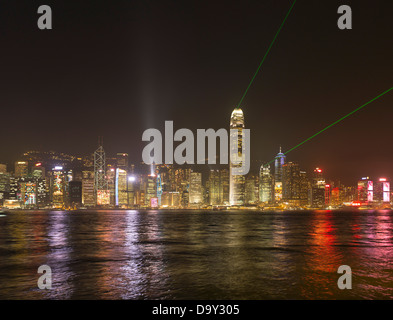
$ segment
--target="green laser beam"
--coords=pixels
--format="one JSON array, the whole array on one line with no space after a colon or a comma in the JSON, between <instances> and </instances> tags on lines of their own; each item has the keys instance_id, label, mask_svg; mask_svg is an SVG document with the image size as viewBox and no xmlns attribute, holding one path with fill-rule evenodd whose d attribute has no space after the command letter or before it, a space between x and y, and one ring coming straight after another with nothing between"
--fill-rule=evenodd
<instances>
[{"instance_id":1,"label":"green laser beam","mask_svg":"<svg viewBox=\"0 0 393 320\"><path fill-rule=\"evenodd\" d=\"M284 153L285 155L294 150L315 137L346 118L363 108L378 99L392 90L393 90L393 87L392 87L366 103L352 111L346 115L329 125L315 134L300 143L287 151ZM268 164L272 163L276 159L271 160Z\"/></svg>"},{"instance_id":2,"label":"green laser beam","mask_svg":"<svg viewBox=\"0 0 393 320\"><path fill-rule=\"evenodd\" d=\"M277 38L286 21L294 6L296 2L296 0L294 0L282 23L279 28L273 40L268 48L268 49L259 65L250 82L241 99L237 107L239 108L248 91L252 84L261 67Z\"/></svg>"}]
</instances>

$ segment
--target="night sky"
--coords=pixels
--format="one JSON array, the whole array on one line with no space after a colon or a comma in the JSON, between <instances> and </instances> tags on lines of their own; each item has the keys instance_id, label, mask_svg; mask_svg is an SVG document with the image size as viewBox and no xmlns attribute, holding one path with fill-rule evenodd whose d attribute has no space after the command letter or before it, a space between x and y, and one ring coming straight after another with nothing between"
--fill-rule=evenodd
<instances>
[{"instance_id":1,"label":"night sky","mask_svg":"<svg viewBox=\"0 0 393 320\"><path fill-rule=\"evenodd\" d=\"M0 1L0 87L1 125L0 162L11 162L28 149L53 150L84 156L97 148L97 136L104 135L104 148L109 155L119 152L129 152L132 161L139 162L144 144L141 140L143 131L149 128L163 129L165 120L173 120L175 128L204 129L228 128L231 112L241 97L291 4L291 0L221 1L165 1L136 0L120 1ZM393 86L393 1L298 0L283 29L242 104L247 128L251 129L251 158L257 163L270 161L278 151L279 145L286 151L331 123ZM387 176L393 179L393 91L286 156L289 161L297 161L308 173L316 166L324 168L327 176L351 183L363 176ZM39 30L37 26L37 8L43 4L51 5L53 13L53 30ZM339 30L337 26L337 8L344 4L351 5L353 12L353 30Z\"/></svg>"}]
</instances>

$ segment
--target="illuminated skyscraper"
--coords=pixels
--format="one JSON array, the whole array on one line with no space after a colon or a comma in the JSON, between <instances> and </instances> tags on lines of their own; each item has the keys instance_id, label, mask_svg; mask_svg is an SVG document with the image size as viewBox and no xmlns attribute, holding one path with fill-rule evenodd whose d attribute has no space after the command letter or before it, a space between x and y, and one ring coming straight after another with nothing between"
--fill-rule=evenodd
<instances>
[{"instance_id":1,"label":"illuminated skyscraper","mask_svg":"<svg viewBox=\"0 0 393 320\"><path fill-rule=\"evenodd\" d=\"M117 153L116 158L116 163L117 167L122 169L127 170L128 168L128 154L126 153Z\"/></svg>"},{"instance_id":2,"label":"illuminated skyscraper","mask_svg":"<svg viewBox=\"0 0 393 320\"><path fill-rule=\"evenodd\" d=\"M373 188L373 183L370 179L369 177L364 177L359 180L358 183L358 196L357 200L366 202L370 198L369 195L369 191L371 190L372 192Z\"/></svg>"},{"instance_id":3,"label":"illuminated skyscraper","mask_svg":"<svg viewBox=\"0 0 393 320\"><path fill-rule=\"evenodd\" d=\"M83 205L87 207L91 207L96 205L95 199L94 188L94 172L92 171L83 171L82 174L82 201Z\"/></svg>"},{"instance_id":4,"label":"illuminated skyscraper","mask_svg":"<svg viewBox=\"0 0 393 320\"><path fill-rule=\"evenodd\" d=\"M335 187L331 189L331 195L330 200L331 198L330 204L335 207L340 205L341 203L341 199L340 195L341 191L339 187Z\"/></svg>"},{"instance_id":5,"label":"illuminated skyscraper","mask_svg":"<svg viewBox=\"0 0 393 320\"><path fill-rule=\"evenodd\" d=\"M310 198L309 193L310 187L310 183L307 177L307 173L304 171L300 171L300 205L303 206L308 206L310 203Z\"/></svg>"},{"instance_id":6,"label":"illuminated skyscraper","mask_svg":"<svg viewBox=\"0 0 393 320\"><path fill-rule=\"evenodd\" d=\"M273 177L270 171L270 165L266 164L268 165L263 165L260 167L259 180L259 198L260 202L267 203L268 203L272 202L274 193L273 182Z\"/></svg>"},{"instance_id":7,"label":"illuminated skyscraper","mask_svg":"<svg viewBox=\"0 0 393 320\"><path fill-rule=\"evenodd\" d=\"M220 189L219 191L220 183L220 177L219 172L220 171L211 169L209 175L209 204L212 205L218 205L220 202Z\"/></svg>"},{"instance_id":8,"label":"illuminated skyscraper","mask_svg":"<svg viewBox=\"0 0 393 320\"><path fill-rule=\"evenodd\" d=\"M161 206L164 208L179 208L181 204L181 196L179 192L163 192L162 197L162 201Z\"/></svg>"},{"instance_id":9,"label":"illuminated skyscraper","mask_svg":"<svg viewBox=\"0 0 393 320\"><path fill-rule=\"evenodd\" d=\"M230 125L230 129L237 129L237 132L233 133L231 131L231 140L237 138L237 145L231 146L230 155L229 173L230 177L230 189L229 200L231 206L243 205L245 201L245 175L234 175L232 171L236 168L241 168L243 165L245 156L242 151L243 145L243 138L242 136L245 125L243 111L239 108L235 108L231 115ZM237 159L241 159L238 164L234 164Z\"/></svg>"},{"instance_id":10,"label":"illuminated skyscraper","mask_svg":"<svg viewBox=\"0 0 393 320\"><path fill-rule=\"evenodd\" d=\"M115 205L117 206L124 207L128 206L128 191L127 182L128 180L127 171L122 169L117 168L116 170L115 183Z\"/></svg>"},{"instance_id":11,"label":"illuminated skyscraper","mask_svg":"<svg viewBox=\"0 0 393 320\"><path fill-rule=\"evenodd\" d=\"M257 176L253 175L249 175L246 177L245 186L245 203L248 204L256 204L259 200L259 180Z\"/></svg>"},{"instance_id":12,"label":"illuminated skyscraper","mask_svg":"<svg viewBox=\"0 0 393 320\"><path fill-rule=\"evenodd\" d=\"M282 174L283 166L285 163L285 155L281 152L281 146L279 152L277 155L275 159L275 166L274 183L275 181L274 187L274 191L275 201L281 202L282 198L283 178Z\"/></svg>"},{"instance_id":13,"label":"illuminated skyscraper","mask_svg":"<svg viewBox=\"0 0 393 320\"><path fill-rule=\"evenodd\" d=\"M322 169L318 168L317 167L314 171L314 176L312 181L311 192L311 204L312 208L323 208L326 206L325 203L325 189L326 183L324 178L323 175Z\"/></svg>"},{"instance_id":14,"label":"illuminated skyscraper","mask_svg":"<svg viewBox=\"0 0 393 320\"><path fill-rule=\"evenodd\" d=\"M103 146L103 139L104 138L100 137L99 142L99 147L94 153L94 189L95 201L96 205L108 204L110 196L109 193L108 184L106 178L106 164L105 166L106 157L105 152Z\"/></svg>"},{"instance_id":15,"label":"illuminated skyscraper","mask_svg":"<svg viewBox=\"0 0 393 320\"><path fill-rule=\"evenodd\" d=\"M113 206L114 204L115 206L115 187L116 171L115 167L108 165L107 164L106 176L107 180L107 184L109 192L109 204Z\"/></svg>"},{"instance_id":16,"label":"illuminated skyscraper","mask_svg":"<svg viewBox=\"0 0 393 320\"><path fill-rule=\"evenodd\" d=\"M189 197L189 206L193 207L197 207L201 205L203 201L202 186L202 174L198 172L191 172L190 175Z\"/></svg>"},{"instance_id":17,"label":"illuminated skyscraper","mask_svg":"<svg viewBox=\"0 0 393 320\"><path fill-rule=\"evenodd\" d=\"M4 199L8 199L10 191L10 174L5 172L0 172L0 204L3 205L4 201Z\"/></svg>"},{"instance_id":18,"label":"illuminated skyscraper","mask_svg":"<svg viewBox=\"0 0 393 320\"><path fill-rule=\"evenodd\" d=\"M158 205L160 206L162 205L161 201L162 201L163 188L162 183L161 174L157 174L157 180L156 178L157 184L157 191Z\"/></svg>"},{"instance_id":19,"label":"illuminated skyscraper","mask_svg":"<svg viewBox=\"0 0 393 320\"><path fill-rule=\"evenodd\" d=\"M38 181L37 182L37 204L39 207L43 207L49 204L49 183L50 179L48 178L43 178L45 179L39 178L34 180Z\"/></svg>"},{"instance_id":20,"label":"illuminated skyscraper","mask_svg":"<svg viewBox=\"0 0 393 320\"><path fill-rule=\"evenodd\" d=\"M69 184L69 200L70 204L72 207L76 206L80 206L82 203L82 182L80 181L70 181Z\"/></svg>"},{"instance_id":21,"label":"illuminated skyscraper","mask_svg":"<svg viewBox=\"0 0 393 320\"><path fill-rule=\"evenodd\" d=\"M58 166L52 170L51 175L51 181L50 179L51 185L51 198L52 204L54 208L61 208L64 206L65 202L65 181L66 179L63 168L64 167Z\"/></svg>"},{"instance_id":22,"label":"illuminated skyscraper","mask_svg":"<svg viewBox=\"0 0 393 320\"><path fill-rule=\"evenodd\" d=\"M381 178L376 182L374 184L374 201L386 203L390 203L390 182L386 179L388 178Z\"/></svg>"},{"instance_id":23,"label":"illuminated skyscraper","mask_svg":"<svg viewBox=\"0 0 393 320\"><path fill-rule=\"evenodd\" d=\"M151 206L152 204L152 200L153 198L157 198L157 177L155 174L151 174L147 176L146 188L145 199L145 203L147 206Z\"/></svg>"},{"instance_id":24,"label":"illuminated skyscraper","mask_svg":"<svg viewBox=\"0 0 393 320\"><path fill-rule=\"evenodd\" d=\"M191 169L187 168L179 168L175 170L170 169L169 173L171 174L172 180L174 182L168 184L167 187L172 188L172 190L166 189L166 191L176 191L181 193L186 190L188 189L190 178Z\"/></svg>"},{"instance_id":25,"label":"illuminated skyscraper","mask_svg":"<svg viewBox=\"0 0 393 320\"><path fill-rule=\"evenodd\" d=\"M326 184L325 187L325 206L330 206L331 204L331 186L330 184Z\"/></svg>"},{"instance_id":26,"label":"illuminated skyscraper","mask_svg":"<svg viewBox=\"0 0 393 320\"><path fill-rule=\"evenodd\" d=\"M298 206L300 205L300 169L298 164L294 162L288 162L282 166L282 181L283 183L282 188L283 194L282 192L282 197L283 201L290 203L291 205Z\"/></svg>"},{"instance_id":27,"label":"illuminated skyscraper","mask_svg":"<svg viewBox=\"0 0 393 320\"><path fill-rule=\"evenodd\" d=\"M10 182L9 197L7 197L11 200L17 200L18 186L18 178L16 178L12 176L10 176Z\"/></svg>"},{"instance_id":28,"label":"illuminated skyscraper","mask_svg":"<svg viewBox=\"0 0 393 320\"><path fill-rule=\"evenodd\" d=\"M18 161L16 162L15 163L15 177L26 177L28 174L28 162L26 161Z\"/></svg>"},{"instance_id":29,"label":"illuminated skyscraper","mask_svg":"<svg viewBox=\"0 0 393 320\"><path fill-rule=\"evenodd\" d=\"M18 184L18 192L17 196L18 200L22 202L23 206L26 208L36 205L37 194L36 189L36 183L34 179L30 178L20 178Z\"/></svg>"},{"instance_id":30,"label":"illuminated skyscraper","mask_svg":"<svg viewBox=\"0 0 393 320\"><path fill-rule=\"evenodd\" d=\"M42 163L36 163L32 169L32 176L36 178L44 178L45 176L45 169L42 165Z\"/></svg>"},{"instance_id":31,"label":"illuminated skyscraper","mask_svg":"<svg viewBox=\"0 0 393 320\"><path fill-rule=\"evenodd\" d=\"M187 208L189 205L189 194L188 190L184 190L181 195L181 205L183 208Z\"/></svg>"},{"instance_id":32,"label":"illuminated skyscraper","mask_svg":"<svg viewBox=\"0 0 393 320\"><path fill-rule=\"evenodd\" d=\"M128 206L130 207L134 207L135 203L136 205L135 198L136 200L135 195L136 189L137 179L136 175L135 175L132 170L131 176L129 171L128 180Z\"/></svg>"},{"instance_id":33,"label":"illuminated skyscraper","mask_svg":"<svg viewBox=\"0 0 393 320\"><path fill-rule=\"evenodd\" d=\"M220 199L220 204L225 205L229 205L229 192L230 188L229 183L230 183L229 174L229 170L227 169L222 169L219 171L220 175L220 183L219 187Z\"/></svg>"},{"instance_id":34,"label":"illuminated skyscraper","mask_svg":"<svg viewBox=\"0 0 393 320\"><path fill-rule=\"evenodd\" d=\"M358 182L358 200L362 202L372 202L374 199L374 185L373 181L368 178L370 177L363 177Z\"/></svg>"}]
</instances>

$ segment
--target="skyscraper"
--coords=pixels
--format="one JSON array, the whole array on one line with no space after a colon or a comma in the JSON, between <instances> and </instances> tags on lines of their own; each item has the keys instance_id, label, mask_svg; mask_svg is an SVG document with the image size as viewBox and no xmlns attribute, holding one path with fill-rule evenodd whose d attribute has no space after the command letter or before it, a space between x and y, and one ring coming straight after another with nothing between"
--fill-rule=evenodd
<instances>
[{"instance_id":1,"label":"skyscraper","mask_svg":"<svg viewBox=\"0 0 393 320\"><path fill-rule=\"evenodd\" d=\"M282 199L292 205L296 206L300 206L300 169L298 164L294 162L288 162L282 166L282 183L283 181L282 190Z\"/></svg>"},{"instance_id":2,"label":"skyscraper","mask_svg":"<svg viewBox=\"0 0 393 320\"><path fill-rule=\"evenodd\" d=\"M307 173L304 171L300 171L300 205L303 206L308 206L309 204L309 196L310 184L307 177Z\"/></svg>"},{"instance_id":3,"label":"skyscraper","mask_svg":"<svg viewBox=\"0 0 393 320\"><path fill-rule=\"evenodd\" d=\"M38 178L36 179L37 183L37 205L41 207L48 205L49 199L49 185L50 178L48 178L48 182L46 178Z\"/></svg>"},{"instance_id":4,"label":"skyscraper","mask_svg":"<svg viewBox=\"0 0 393 320\"><path fill-rule=\"evenodd\" d=\"M80 206L82 203L82 182L80 181L70 181L69 184L69 201L71 206Z\"/></svg>"},{"instance_id":5,"label":"skyscraper","mask_svg":"<svg viewBox=\"0 0 393 320\"><path fill-rule=\"evenodd\" d=\"M95 206L96 204L94 196L94 172L92 171L83 171L82 174L82 202L84 206L88 207Z\"/></svg>"},{"instance_id":6,"label":"skyscraper","mask_svg":"<svg viewBox=\"0 0 393 320\"><path fill-rule=\"evenodd\" d=\"M230 130L235 129L238 131L231 134L231 139L237 139L237 145L231 145L230 156L229 172L230 182L230 192L229 198L230 206L243 205L245 201L245 175L234 175L232 171L236 168L242 168L244 160L244 155L242 151L243 145L243 130L245 127L243 111L239 108L235 108L231 115L230 126ZM238 163L234 164L238 158L242 160Z\"/></svg>"},{"instance_id":7,"label":"skyscraper","mask_svg":"<svg viewBox=\"0 0 393 320\"><path fill-rule=\"evenodd\" d=\"M3 205L4 199L8 198L9 197L10 189L10 174L5 172L0 172L0 204Z\"/></svg>"},{"instance_id":8,"label":"skyscraper","mask_svg":"<svg viewBox=\"0 0 393 320\"><path fill-rule=\"evenodd\" d=\"M178 169L168 171L172 174L171 177L173 181L172 183L169 183L168 187L172 186L173 190L170 191L175 191L182 192L187 189L189 184L190 176L191 169L187 168L176 168Z\"/></svg>"},{"instance_id":9,"label":"skyscraper","mask_svg":"<svg viewBox=\"0 0 393 320\"><path fill-rule=\"evenodd\" d=\"M247 176L245 183L245 203L248 204L256 204L259 200L259 180L257 176L251 174Z\"/></svg>"},{"instance_id":10,"label":"skyscraper","mask_svg":"<svg viewBox=\"0 0 393 320\"><path fill-rule=\"evenodd\" d=\"M150 206L151 204L151 199L153 198L157 198L157 177L155 174L151 174L147 176L146 187L145 198L145 202L146 206Z\"/></svg>"},{"instance_id":11,"label":"skyscraper","mask_svg":"<svg viewBox=\"0 0 393 320\"><path fill-rule=\"evenodd\" d=\"M15 177L26 177L28 174L28 162L26 161L18 161L16 162L15 163Z\"/></svg>"},{"instance_id":12,"label":"skyscraper","mask_svg":"<svg viewBox=\"0 0 393 320\"><path fill-rule=\"evenodd\" d=\"M128 168L128 154L126 153L117 153L116 158L116 163L117 167L122 169L127 170Z\"/></svg>"},{"instance_id":13,"label":"skyscraper","mask_svg":"<svg viewBox=\"0 0 393 320\"><path fill-rule=\"evenodd\" d=\"M195 206L197 207L201 205L203 201L202 184L202 174L198 172L191 172L190 175L189 197L189 206Z\"/></svg>"},{"instance_id":14,"label":"skyscraper","mask_svg":"<svg viewBox=\"0 0 393 320\"><path fill-rule=\"evenodd\" d=\"M128 180L127 175L127 171L122 169L117 168L116 170L115 183L115 205L117 206L124 207L128 206L128 195L127 182Z\"/></svg>"},{"instance_id":15,"label":"skyscraper","mask_svg":"<svg viewBox=\"0 0 393 320\"><path fill-rule=\"evenodd\" d=\"M106 193L109 193L109 204L113 206L115 205L115 194L116 174L116 168L112 166L107 165L106 176L107 180L108 192Z\"/></svg>"},{"instance_id":16,"label":"skyscraper","mask_svg":"<svg viewBox=\"0 0 393 320\"><path fill-rule=\"evenodd\" d=\"M162 198L163 190L161 174L160 175L158 172L156 182L157 180L157 185L156 187L157 191L158 205L161 206L162 204ZM130 189L129 187L129 191L131 191Z\"/></svg>"},{"instance_id":17,"label":"skyscraper","mask_svg":"<svg viewBox=\"0 0 393 320\"><path fill-rule=\"evenodd\" d=\"M372 202L373 200L374 186L373 181L368 178L370 177L363 177L362 179L358 181L358 200L362 202Z\"/></svg>"},{"instance_id":18,"label":"skyscraper","mask_svg":"<svg viewBox=\"0 0 393 320\"><path fill-rule=\"evenodd\" d=\"M273 201L274 190L273 185L273 177L270 171L270 165L266 164L268 165L263 165L261 166L259 176L260 174L259 185L259 198L261 202L265 203L269 203Z\"/></svg>"},{"instance_id":19,"label":"skyscraper","mask_svg":"<svg viewBox=\"0 0 393 320\"><path fill-rule=\"evenodd\" d=\"M11 200L17 200L18 188L18 181L19 179L12 176L10 176L10 182L9 193L9 197L7 197Z\"/></svg>"},{"instance_id":20,"label":"skyscraper","mask_svg":"<svg viewBox=\"0 0 393 320\"><path fill-rule=\"evenodd\" d=\"M220 184L220 178L219 171L217 170L211 169L209 175L209 204L212 205L218 205L220 202L220 194L219 190Z\"/></svg>"},{"instance_id":21,"label":"skyscraper","mask_svg":"<svg viewBox=\"0 0 393 320\"><path fill-rule=\"evenodd\" d=\"M322 169L318 168L317 167L314 171L314 176L312 181L311 198L311 204L312 208L324 208L325 206L325 188L326 184L323 175Z\"/></svg>"},{"instance_id":22,"label":"skyscraper","mask_svg":"<svg viewBox=\"0 0 393 320\"><path fill-rule=\"evenodd\" d=\"M390 202L390 182L386 179L388 178L382 178L378 179L374 184L374 201L388 203Z\"/></svg>"},{"instance_id":23,"label":"skyscraper","mask_svg":"<svg viewBox=\"0 0 393 320\"><path fill-rule=\"evenodd\" d=\"M340 198L341 191L339 187L335 187L331 189L331 200L330 204L335 207L335 206L339 206L341 203L341 196Z\"/></svg>"},{"instance_id":24,"label":"skyscraper","mask_svg":"<svg viewBox=\"0 0 393 320\"><path fill-rule=\"evenodd\" d=\"M331 205L331 186L330 184L326 184L325 187L325 206L327 207Z\"/></svg>"},{"instance_id":25,"label":"skyscraper","mask_svg":"<svg viewBox=\"0 0 393 320\"><path fill-rule=\"evenodd\" d=\"M36 178L44 178L45 176L45 169L42 165L42 163L36 163L32 169L32 173L31 175Z\"/></svg>"},{"instance_id":26,"label":"skyscraper","mask_svg":"<svg viewBox=\"0 0 393 320\"><path fill-rule=\"evenodd\" d=\"M281 152L281 146L279 152L277 155L275 159L275 167L274 182L275 180L274 191L275 201L279 201L278 202L282 200L282 186L283 182L282 171L283 166L285 163L285 155Z\"/></svg>"},{"instance_id":27,"label":"skyscraper","mask_svg":"<svg viewBox=\"0 0 393 320\"><path fill-rule=\"evenodd\" d=\"M181 196L179 192L169 192L165 191L167 192L163 192L161 201L161 206L165 208L179 208L181 204Z\"/></svg>"},{"instance_id":28,"label":"skyscraper","mask_svg":"<svg viewBox=\"0 0 393 320\"><path fill-rule=\"evenodd\" d=\"M227 205L229 205L229 192L230 188L229 183L230 183L229 174L229 170L227 169L221 169L220 172L220 183L219 187L220 199L220 204Z\"/></svg>"},{"instance_id":29,"label":"skyscraper","mask_svg":"<svg viewBox=\"0 0 393 320\"><path fill-rule=\"evenodd\" d=\"M66 179L63 168L64 167L58 166L52 170L51 175L51 201L54 208L61 208L64 206L65 202L65 192L66 186L65 188Z\"/></svg>"},{"instance_id":30,"label":"skyscraper","mask_svg":"<svg viewBox=\"0 0 393 320\"><path fill-rule=\"evenodd\" d=\"M99 145L98 149L94 153L94 192L96 205L101 205L103 201L105 203L109 202L109 199L105 199L109 196L108 188L108 184L106 178L106 164L105 166L106 157L105 152L103 146L103 139L101 136L99 140Z\"/></svg>"},{"instance_id":31,"label":"skyscraper","mask_svg":"<svg viewBox=\"0 0 393 320\"><path fill-rule=\"evenodd\" d=\"M25 208L27 208L36 205L36 200L37 196L36 189L36 184L33 178L20 178L18 184L18 200L22 202Z\"/></svg>"}]
</instances>

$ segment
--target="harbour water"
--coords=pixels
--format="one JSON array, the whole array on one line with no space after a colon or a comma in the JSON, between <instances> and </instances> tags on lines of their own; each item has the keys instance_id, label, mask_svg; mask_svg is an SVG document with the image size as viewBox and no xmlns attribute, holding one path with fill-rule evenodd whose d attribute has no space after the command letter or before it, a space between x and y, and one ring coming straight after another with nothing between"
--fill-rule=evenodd
<instances>
[{"instance_id":1,"label":"harbour water","mask_svg":"<svg viewBox=\"0 0 393 320\"><path fill-rule=\"evenodd\" d=\"M272 212L236 211L89 211L13 211L0 218L0 299L393 299L393 211L356 211L352 212L326 211ZM336 284L340 275L336 272L340 265L349 265L352 270L352 290L340 290ZM52 270L52 290L40 290L37 286L37 281L40 276L37 272L39 265L48 265Z\"/></svg>"}]
</instances>

